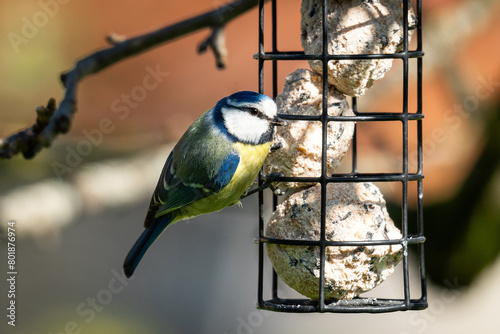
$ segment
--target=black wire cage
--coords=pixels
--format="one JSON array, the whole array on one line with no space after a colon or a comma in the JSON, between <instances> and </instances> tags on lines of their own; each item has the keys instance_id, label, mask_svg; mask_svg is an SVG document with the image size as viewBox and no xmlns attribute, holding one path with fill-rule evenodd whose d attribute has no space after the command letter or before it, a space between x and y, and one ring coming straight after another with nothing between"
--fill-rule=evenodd
<instances>
[{"instance_id":1,"label":"black wire cage","mask_svg":"<svg viewBox=\"0 0 500 334\"><path fill-rule=\"evenodd\" d=\"M322 163L321 176L314 178L295 178L286 175L275 180L294 182L313 181L321 184L321 238L316 241L274 239L266 237L264 229L265 211L264 191L259 193L259 234L258 238L259 260L258 287L258 308L275 311L292 312L361 312L374 313L423 309L427 307L426 281L424 263L423 202L422 121L424 117L422 107L422 58L424 54L422 50L422 0L416 0L413 7L417 21L415 29L416 46L415 50L409 50L408 29L408 0L402 0L403 16L403 51L390 54L351 54L347 55L327 54L327 15L322 15L322 54L308 55L301 51L279 51L277 47L277 27L278 11L277 0L272 0L266 10L270 9L271 21L271 51L264 51L268 44L264 42L265 30L264 17L265 11L264 0L259 0L259 50L255 57L259 64L259 91L263 94L266 75L272 77L272 90L274 99L278 93L278 67L281 62L294 61L319 60L324 64L330 61L360 59L391 59L402 61L402 109L398 112L373 113L358 110L358 98L352 96L351 105L354 116L330 116L327 112L328 81L327 76L328 67L323 65L322 112L321 116L287 115L280 115L283 119L301 121L322 121ZM401 212L400 225L402 238L395 240L328 241L325 234L327 184L333 182L392 182L401 184ZM325 300L325 248L332 246L372 246L375 245L402 245L402 290L399 298L357 297L351 300ZM358 151L356 125L351 145L351 172L328 175L326 165L327 123L340 121L367 122L390 122L401 124L402 138L402 167L400 171L387 173L358 172ZM320 248L319 285L319 299L291 298L279 295L281 281L275 271L268 268L272 265L265 261L265 248L267 244L314 246ZM416 62L416 89L412 94L416 101L416 110L409 110L409 81L410 61ZM410 183L416 183L416 200L414 214L409 218L408 195ZM409 140L416 143L416 172L409 172ZM410 258L412 264L416 263L418 274L410 276ZM327 0L322 0L322 13L328 13ZM265 73L265 62L270 62L272 70L270 74ZM279 202L277 196L273 194L273 211ZM411 123L415 124L416 131L408 131ZM410 294L415 290L419 290L419 298ZM410 234L409 221L412 225Z\"/></svg>"}]
</instances>

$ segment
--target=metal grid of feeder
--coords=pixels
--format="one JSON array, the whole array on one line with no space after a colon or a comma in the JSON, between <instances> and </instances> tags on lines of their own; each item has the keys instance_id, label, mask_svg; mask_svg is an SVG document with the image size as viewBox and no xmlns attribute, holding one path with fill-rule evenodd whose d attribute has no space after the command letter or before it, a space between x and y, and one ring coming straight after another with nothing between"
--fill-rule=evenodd
<instances>
[{"instance_id":1,"label":"metal grid of feeder","mask_svg":"<svg viewBox=\"0 0 500 334\"><path fill-rule=\"evenodd\" d=\"M259 193L259 234L258 238L259 258L258 291L258 307L262 309L287 312L363 312L372 313L423 309L427 307L427 300L424 261L424 242L422 208L423 189L422 154L422 69L423 63L421 14L422 0L415 1L414 9L417 20L415 30L416 50L409 50L408 26L408 13L409 3L404 0L400 1L403 12L403 37L402 50L394 53L380 54L327 54L327 15L322 15L322 53L312 55L299 51L279 51L277 47L277 23L278 13L277 0L272 0L266 10L270 9L271 21L271 34L270 51L266 51L264 40L264 1L259 0L259 49L255 57L259 64L259 92L264 92L264 78L269 74L272 78L272 89L274 99L278 94L278 65L282 62L291 61L318 60L325 64L330 61L391 59L401 61L403 70L402 85L402 109L396 112L376 113L358 110L358 99L363 97L352 97L351 106L354 116L329 116L327 110L328 84L328 66L322 66L322 114L318 116L294 115L279 115L284 119L305 122L318 121L322 122L322 150L321 173L320 177L279 177L276 181L291 182L314 182L321 185L321 228L319 240L288 240L266 237L264 213L266 204L264 191ZM399 223L402 238L386 240L368 240L334 241L328 240L325 234L327 185L331 183L353 183L356 182L392 182L401 184L401 214ZM325 296L325 251L327 247L362 247L379 245L399 245L402 249L402 285L401 297L396 298L374 297L358 297L348 300L328 300ZM351 145L351 172L328 174L326 165L327 147L327 123L340 121L363 122L391 122L401 124L402 148L402 171L382 173L374 172L358 172L358 150L356 124ZM265 261L265 248L270 244L318 247L320 251L319 274L319 299L290 297L281 295L281 282L274 270L270 270L271 265ZM416 89L413 93L417 102L417 110L409 110L409 79L410 61L416 61ZM409 139L416 139L417 153L416 161L417 165L416 172L409 172ZM416 215L409 216L408 203L409 183L416 182ZM409 138L409 126L412 122L416 123L416 138ZM328 12L328 0L319 0L324 14ZM265 62L271 62L273 73L265 74ZM417 275L410 275L410 265L415 264ZM278 197L273 194L273 211L278 204ZM419 296L415 298L413 290L419 290ZM409 227L410 221L413 225L411 234Z\"/></svg>"}]
</instances>

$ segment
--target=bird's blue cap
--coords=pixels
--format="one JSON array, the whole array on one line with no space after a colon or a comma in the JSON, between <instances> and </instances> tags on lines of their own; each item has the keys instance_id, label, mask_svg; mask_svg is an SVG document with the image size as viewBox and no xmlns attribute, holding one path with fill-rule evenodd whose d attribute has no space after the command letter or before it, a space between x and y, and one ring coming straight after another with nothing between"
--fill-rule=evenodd
<instances>
[{"instance_id":1,"label":"bird's blue cap","mask_svg":"<svg viewBox=\"0 0 500 334\"><path fill-rule=\"evenodd\" d=\"M241 101L247 102L256 103L266 98L271 99L267 96L256 92L250 91L241 91L228 96L228 99L233 100L236 102L243 102Z\"/></svg>"}]
</instances>

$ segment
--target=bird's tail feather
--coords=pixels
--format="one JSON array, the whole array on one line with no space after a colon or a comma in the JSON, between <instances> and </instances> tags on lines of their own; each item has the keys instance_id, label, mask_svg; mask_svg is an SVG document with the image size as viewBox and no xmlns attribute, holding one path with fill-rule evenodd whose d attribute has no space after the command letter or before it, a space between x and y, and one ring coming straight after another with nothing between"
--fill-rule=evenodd
<instances>
[{"instance_id":1,"label":"bird's tail feather","mask_svg":"<svg viewBox=\"0 0 500 334\"><path fill-rule=\"evenodd\" d=\"M168 214L155 219L154 222L145 229L128 254L124 262L123 269L125 274L127 278L131 277L142 258L148 249L152 244L172 221L172 216Z\"/></svg>"}]
</instances>

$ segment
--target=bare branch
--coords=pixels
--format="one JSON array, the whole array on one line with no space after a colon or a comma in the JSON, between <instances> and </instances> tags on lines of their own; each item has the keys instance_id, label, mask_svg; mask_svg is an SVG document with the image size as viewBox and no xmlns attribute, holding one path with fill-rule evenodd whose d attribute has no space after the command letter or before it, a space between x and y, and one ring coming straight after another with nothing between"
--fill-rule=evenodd
<instances>
[{"instance_id":1,"label":"bare branch","mask_svg":"<svg viewBox=\"0 0 500 334\"><path fill-rule=\"evenodd\" d=\"M41 148L39 148L40 143L35 142L37 137L47 126L50 122L56 108L56 103L54 98L50 98L46 107L40 106L36 108L37 118L36 123L32 126L9 137L8 140L0 139L0 158L5 159L11 158L11 157L21 151L26 159L32 158Z\"/></svg>"},{"instance_id":2,"label":"bare branch","mask_svg":"<svg viewBox=\"0 0 500 334\"><path fill-rule=\"evenodd\" d=\"M209 46L214 53L216 60L216 64L219 69L224 69L226 65L227 50L225 40L225 33L224 28L226 27L217 26L213 27L212 31L209 37L201 43L198 48L198 54L205 53Z\"/></svg>"},{"instance_id":3,"label":"bare branch","mask_svg":"<svg viewBox=\"0 0 500 334\"><path fill-rule=\"evenodd\" d=\"M0 140L0 159L8 159L20 153L27 159L34 157L44 147L49 147L57 135L66 133L69 129L76 110L76 91L78 82L85 77L98 72L122 60L144 52L161 44L204 28L212 28L212 34L205 43L211 46L216 55L218 66L223 65L226 53L224 43L224 36L222 27L227 23L257 5L258 0L237 0L214 10L137 37L126 39L118 35L108 36L108 41L112 46L89 55L78 61L73 68L61 74L61 80L67 90L59 107L55 110L55 100L51 99L43 111L41 118L37 108L38 117L37 124Z\"/></svg>"}]
</instances>

